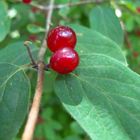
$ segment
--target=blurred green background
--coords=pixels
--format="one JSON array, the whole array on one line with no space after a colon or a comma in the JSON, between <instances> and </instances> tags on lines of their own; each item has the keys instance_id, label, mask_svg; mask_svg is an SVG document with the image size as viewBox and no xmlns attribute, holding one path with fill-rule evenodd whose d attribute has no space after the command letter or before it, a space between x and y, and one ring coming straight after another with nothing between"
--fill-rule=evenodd
<instances>
[{"instance_id":1,"label":"blurred green background","mask_svg":"<svg viewBox=\"0 0 140 140\"><path fill-rule=\"evenodd\" d=\"M96 0L96 2L91 3L82 5L74 6L69 7L69 6L59 9L54 10L52 18L51 28L52 28L58 25L67 25L71 23L75 23L89 27L89 13L91 9L98 5L107 5L113 8L116 14L120 20L122 26L124 30L124 44L122 47L123 51L127 58L128 63L130 68L134 70L135 72L140 73L140 0ZM41 106L40 113L37 124L37 127L35 131L34 140L89 140L88 136L85 133L75 121L71 117L65 110L54 93L53 88L53 81L56 75L46 72L46 75L44 87L44 91ZM8 8L8 15L12 22L11 23L10 33L7 36L5 40L0 43L1 48L13 42L30 40L38 47L40 47L42 41L44 36L45 26L45 13L37 8L36 6L41 5L45 6L50 0L33 0L33 4L29 5L23 3L19 0L4 0ZM27 72L32 82L32 94L34 93L36 82L36 72ZM65 4L70 2L73 3L80 2L80 0L55 0L55 4ZM23 126L18 135L16 140L20 139L23 130ZM47 50L47 56L50 56L50 52ZM49 57L46 57L46 62L48 61Z\"/></svg>"}]
</instances>

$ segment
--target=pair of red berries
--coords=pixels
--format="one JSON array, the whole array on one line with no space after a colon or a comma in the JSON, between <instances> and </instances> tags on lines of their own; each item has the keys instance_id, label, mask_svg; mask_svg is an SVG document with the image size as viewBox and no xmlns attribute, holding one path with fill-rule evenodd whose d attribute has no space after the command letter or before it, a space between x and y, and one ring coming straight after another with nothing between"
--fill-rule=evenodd
<instances>
[{"instance_id":1,"label":"pair of red berries","mask_svg":"<svg viewBox=\"0 0 140 140\"><path fill-rule=\"evenodd\" d=\"M79 62L79 58L78 53L74 50L77 40L75 32L69 27L65 26L59 26L51 30L48 34L47 41L47 45L48 47L53 53L52 57L50 58L50 62L49 66L55 71L61 74L67 74L71 72L78 66Z\"/></svg>"}]
</instances>

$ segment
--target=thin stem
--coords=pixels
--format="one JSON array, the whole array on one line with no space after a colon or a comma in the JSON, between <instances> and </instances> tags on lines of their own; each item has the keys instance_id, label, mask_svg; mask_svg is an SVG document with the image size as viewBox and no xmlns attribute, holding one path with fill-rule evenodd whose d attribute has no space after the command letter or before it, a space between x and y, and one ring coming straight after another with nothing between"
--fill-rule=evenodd
<instances>
[{"instance_id":1,"label":"thin stem","mask_svg":"<svg viewBox=\"0 0 140 140\"><path fill-rule=\"evenodd\" d=\"M103 0L84 0L86 1L81 1L73 3L71 2L64 4L56 5L55 4L54 9L60 9L65 7L69 7L82 5L94 3L97 3L95 4L103 2Z\"/></svg>"},{"instance_id":2,"label":"thin stem","mask_svg":"<svg viewBox=\"0 0 140 140\"><path fill-rule=\"evenodd\" d=\"M46 14L47 18L46 19L46 32L43 42L42 46L38 55L39 60L42 61L43 61L43 57L45 54L47 48L46 45L46 39L51 23L51 19L54 5L52 4L50 4L49 8L50 6L50 9L47 15L47 11Z\"/></svg>"},{"instance_id":3,"label":"thin stem","mask_svg":"<svg viewBox=\"0 0 140 140\"><path fill-rule=\"evenodd\" d=\"M77 6L82 5L94 3L99 4L105 2L109 1L108 2L110 1L108 0L84 0L86 1L73 2L75 3L70 2L65 4L62 4L54 5L53 8L55 10L67 7ZM50 5L48 6L37 5L33 3L31 3L31 5L36 7L41 10L45 11L49 11L47 10L51 9Z\"/></svg>"},{"instance_id":4,"label":"thin stem","mask_svg":"<svg viewBox=\"0 0 140 140\"><path fill-rule=\"evenodd\" d=\"M127 48L132 50L133 49L131 45L131 43L128 36L128 32L126 30L125 23L124 25L123 21L119 22L121 23L121 26L124 32L124 40L127 47Z\"/></svg>"},{"instance_id":5,"label":"thin stem","mask_svg":"<svg viewBox=\"0 0 140 140\"><path fill-rule=\"evenodd\" d=\"M42 94L44 78L44 70L45 66L43 62L44 56L46 51L45 46L46 48L45 44L45 40L44 38L43 43L39 52L39 56L38 69L38 74L37 83L36 87L35 94L33 101L28 117L24 132L22 136L22 140L32 140L35 127L38 116L39 110ZM47 32L48 32L51 20L53 9L54 0L50 0L50 7L53 7L49 9L47 18L46 27L46 32L45 37L46 39Z\"/></svg>"},{"instance_id":6,"label":"thin stem","mask_svg":"<svg viewBox=\"0 0 140 140\"><path fill-rule=\"evenodd\" d=\"M26 46L27 50L28 53L31 61L34 66L36 65L36 62L35 62L30 49L29 42L27 41L25 41L24 44Z\"/></svg>"}]
</instances>

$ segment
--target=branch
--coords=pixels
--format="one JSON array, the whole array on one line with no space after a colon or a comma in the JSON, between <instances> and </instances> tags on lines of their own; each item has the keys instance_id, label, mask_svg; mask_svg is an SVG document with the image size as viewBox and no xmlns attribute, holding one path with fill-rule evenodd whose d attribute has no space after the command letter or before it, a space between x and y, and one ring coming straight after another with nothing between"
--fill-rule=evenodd
<instances>
[{"instance_id":1,"label":"branch","mask_svg":"<svg viewBox=\"0 0 140 140\"><path fill-rule=\"evenodd\" d=\"M107 2L107 0L84 0L86 1L73 2L75 3L70 2L65 4L61 4L55 5L53 7L54 11L55 9L59 9L67 7L77 6L82 5L94 3L99 4L105 2ZM47 11L52 8L51 7L50 5L48 6L37 5L33 3L30 4L35 7L36 7L41 10L46 11Z\"/></svg>"},{"instance_id":2,"label":"branch","mask_svg":"<svg viewBox=\"0 0 140 140\"><path fill-rule=\"evenodd\" d=\"M39 110L42 94L44 78L44 68L45 66L43 62L45 53L46 51L46 44L45 40L49 29L52 15L53 9L54 0L50 0L50 6L49 6L50 8L48 12L48 15L46 19L46 32L45 37L43 41L43 43L40 49L38 59L39 59L38 66L38 75L36 88L34 97L33 101L28 117L24 132L23 131L22 140L32 140L35 127L38 116Z\"/></svg>"},{"instance_id":3,"label":"branch","mask_svg":"<svg viewBox=\"0 0 140 140\"><path fill-rule=\"evenodd\" d=\"M38 56L40 61L43 61L43 57L45 54L47 48L46 45L46 41L47 33L48 33L51 22L51 18L53 10L54 5L52 4L50 4L49 8L50 6L50 11L49 9L48 14L46 20L46 33L44 38L43 43ZM53 1L54 1L55 0L51 0ZM55 2L53 2L53 3L54 3Z\"/></svg>"}]
</instances>

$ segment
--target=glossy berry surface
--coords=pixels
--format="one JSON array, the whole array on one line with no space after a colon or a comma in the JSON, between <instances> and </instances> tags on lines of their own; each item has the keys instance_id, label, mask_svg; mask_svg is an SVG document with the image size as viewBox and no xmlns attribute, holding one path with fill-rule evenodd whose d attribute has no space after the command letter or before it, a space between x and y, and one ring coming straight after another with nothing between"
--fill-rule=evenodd
<instances>
[{"instance_id":1,"label":"glossy berry surface","mask_svg":"<svg viewBox=\"0 0 140 140\"><path fill-rule=\"evenodd\" d=\"M23 3L27 4L31 3L32 0L22 0Z\"/></svg>"},{"instance_id":2,"label":"glossy berry surface","mask_svg":"<svg viewBox=\"0 0 140 140\"><path fill-rule=\"evenodd\" d=\"M53 52L54 52L59 49L62 48L66 47L75 48L76 43L77 41L75 32L69 27L65 26L59 26L51 30L48 34L47 41L47 45L49 49Z\"/></svg>"},{"instance_id":3,"label":"glossy berry surface","mask_svg":"<svg viewBox=\"0 0 140 140\"><path fill-rule=\"evenodd\" d=\"M51 68L55 71L61 74L67 74L71 72L78 66L79 62L79 57L76 51L71 48L67 47L66 48L62 48L56 51L52 56L50 60L50 68Z\"/></svg>"}]
</instances>

